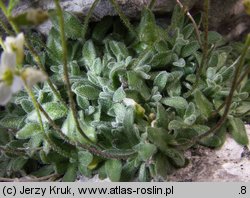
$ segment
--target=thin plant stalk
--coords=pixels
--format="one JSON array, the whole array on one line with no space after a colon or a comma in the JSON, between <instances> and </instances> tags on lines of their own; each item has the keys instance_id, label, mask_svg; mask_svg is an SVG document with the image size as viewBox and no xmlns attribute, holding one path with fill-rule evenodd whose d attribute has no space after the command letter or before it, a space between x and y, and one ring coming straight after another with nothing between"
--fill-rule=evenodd
<instances>
[{"instance_id":1,"label":"thin plant stalk","mask_svg":"<svg viewBox=\"0 0 250 198\"><path fill-rule=\"evenodd\" d=\"M90 18L92 15L95 8L98 4L100 0L95 0L93 4L91 6L84 20L83 31L82 35L83 39L84 41L85 39L85 38L87 31L89 23Z\"/></svg>"},{"instance_id":2,"label":"thin plant stalk","mask_svg":"<svg viewBox=\"0 0 250 198\"><path fill-rule=\"evenodd\" d=\"M1 18L0 19L0 25L5 32L10 35L14 34L10 31Z\"/></svg>"},{"instance_id":3,"label":"thin plant stalk","mask_svg":"<svg viewBox=\"0 0 250 198\"><path fill-rule=\"evenodd\" d=\"M200 32L198 27L193 17L192 16L189 11L187 11L183 4L179 1L181 0L176 0L177 3L180 7L186 14L188 18L189 18L192 23L194 27L197 40L200 46L202 47L201 37L200 36Z\"/></svg>"},{"instance_id":4,"label":"thin plant stalk","mask_svg":"<svg viewBox=\"0 0 250 198\"><path fill-rule=\"evenodd\" d=\"M196 82L197 84L199 80L203 71L206 69L208 53L208 38L209 18L209 14L210 0L205 0L204 3L204 9L205 13L203 18L204 30L204 37L202 55L202 59L201 64L198 69L196 75Z\"/></svg>"},{"instance_id":5,"label":"thin plant stalk","mask_svg":"<svg viewBox=\"0 0 250 198\"><path fill-rule=\"evenodd\" d=\"M103 158L112 159L126 159L135 153L121 155L113 154L112 154L108 152L102 151L96 147L85 144L77 143L71 140L64 134L59 126L52 120L48 114L38 102L39 108L40 110L48 121L51 126L55 129L58 134L62 139L63 140L72 146L80 148L83 148L87 150L91 153L95 155L99 156Z\"/></svg>"},{"instance_id":6,"label":"thin plant stalk","mask_svg":"<svg viewBox=\"0 0 250 198\"><path fill-rule=\"evenodd\" d=\"M46 73L46 70L44 65L43 65L39 56L32 46L25 40L25 46L28 48L32 55L35 61L38 65L38 66L42 71ZM0 0L0 7L2 10L4 14L11 26L15 33L17 34L19 33L19 29L15 23L13 21L9 20L9 16L8 16L6 7L3 3L2 0ZM66 104L62 98L61 95L54 85L52 81L49 78L47 81L49 86L56 97L66 108Z\"/></svg>"},{"instance_id":7,"label":"thin plant stalk","mask_svg":"<svg viewBox=\"0 0 250 198\"><path fill-rule=\"evenodd\" d=\"M148 7L151 11L152 10L156 2L156 0L151 0L149 4L148 3Z\"/></svg>"},{"instance_id":8,"label":"thin plant stalk","mask_svg":"<svg viewBox=\"0 0 250 198\"><path fill-rule=\"evenodd\" d=\"M25 87L27 92L29 95L35 108L38 118L39 124L40 124L40 128L43 133L45 140L49 143L53 150L60 154L61 155L67 158L70 158L70 154L63 150L59 147L50 139L45 130L42 119L41 114L39 109L39 105L32 90L33 89L31 89L26 85Z\"/></svg>"},{"instance_id":9,"label":"thin plant stalk","mask_svg":"<svg viewBox=\"0 0 250 198\"><path fill-rule=\"evenodd\" d=\"M137 37L137 34L129 20L126 16L122 11L117 2L115 1L117 0L109 0L110 2L113 6L116 11L125 25L132 34L133 36Z\"/></svg>"},{"instance_id":10,"label":"thin plant stalk","mask_svg":"<svg viewBox=\"0 0 250 198\"><path fill-rule=\"evenodd\" d=\"M38 65L38 66L42 71L46 73L46 70L44 66L41 61L40 57L39 56L32 46L27 42L25 42L26 46L29 50L33 56L33 57L35 61ZM52 81L48 78L47 82L53 93L56 97L64 106L64 107L68 107L67 106L60 93L55 86Z\"/></svg>"},{"instance_id":11,"label":"thin plant stalk","mask_svg":"<svg viewBox=\"0 0 250 198\"><path fill-rule=\"evenodd\" d=\"M232 103L234 92L238 84L237 84L242 68L243 67L247 52L250 46L250 34L249 34L246 41L245 46L241 55L240 61L237 67L236 68L229 95L228 96L226 100L224 113L223 114L219 121L218 121L216 125L206 132L200 135L195 138L195 142L198 141L203 138L206 137L211 134L214 133L223 125L227 118Z\"/></svg>"},{"instance_id":12,"label":"thin plant stalk","mask_svg":"<svg viewBox=\"0 0 250 198\"><path fill-rule=\"evenodd\" d=\"M71 84L70 84L68 68L67 55L67 46L66 42L64 26L64 22L63 13L60 5L59 0L54 0L56 7L57 12L59 20L60 28L60 33L62 45L63 53L63 63L64 79L69 99L69 104L72 111L74 120L78 131L85 139L89 144L94 144L92 140L85 134L81 128L80 124L78 120L78 114L75 103L73 97L73 93L71 89Z\"/></svg>"}]
</instances>

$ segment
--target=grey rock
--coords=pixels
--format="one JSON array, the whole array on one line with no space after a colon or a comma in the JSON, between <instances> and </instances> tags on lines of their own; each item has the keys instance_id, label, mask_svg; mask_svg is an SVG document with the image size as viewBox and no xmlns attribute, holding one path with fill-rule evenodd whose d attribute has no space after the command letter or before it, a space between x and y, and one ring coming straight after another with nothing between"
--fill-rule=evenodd
<instances>
[{"instance_id":1,"label":"grey rock","mask_svg":"<svg viewBox=\"0 0 250 198\"><path fill-rule=\"evenodd\" d=\"M206 182L250 182L250 156L249 145L244 147L236 143L231 137L227 137L225 144L221 148L217 150L200 147L191 151L187 151L186 156L191 161L187 167L178 170L173 174L168 177L168 181L183 181ZM246 125L247 132L250 139L250 126Z\"/></svg>"},{"instance_id":2,"label":"grey rock","mask_svg":"<svg viewBox=\"0 0 250 198\"><path fill-rule=\"evenodd\" d=\"M210 23L209 25L211 29L218 31L226 36L230 39L241 39L241 36L247 33L250 29L250 16L246 15L243 8L242 3L243 0L225 0L221 1L215 0L211 0L210 15ZM148 5L151 0L117 0L118 3L122 10L128 17L133 18L139 18L140 12L144 6ZM95 0L61 0L61 6L66 10L74 13L80 16L85 16L94 1ZM14 11L14 15L30 8L53 9L54 5L53 0L21 0L18 7ZM117 14L109 0L100 0L100 1L94 11L91 21L98 21L104 17L108 15L113 16ZM171 12L176 4L176 0L156 0L156 2L153 11L162 15ZM203 9L203 1L193 0L179 0L190 10L194 13ZM47 33L51 26L51 23L48 22L39 27L38 26L38 30L45 34ZM0 11L0 16L2 19L2 15Z\"/></svg>"}]
</instances>

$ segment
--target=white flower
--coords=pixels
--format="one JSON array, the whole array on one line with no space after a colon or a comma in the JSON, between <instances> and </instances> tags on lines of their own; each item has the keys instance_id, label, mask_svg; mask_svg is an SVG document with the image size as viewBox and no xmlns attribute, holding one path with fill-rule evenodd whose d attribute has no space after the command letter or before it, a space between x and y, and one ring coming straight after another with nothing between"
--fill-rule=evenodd
<instances>
[{"instance_id":1,"label":"white flower","mask_svg":"<svg viewBox=\"0 0 250 198\"><path fill-rule=\"evenodd\" d=\"M6 52L11 53L15 53L16 55L16 60L17 64L21 64L23 60L24 54L24 35L23 33L19 33L16 37L10 37L12 36L6 37L6 38L4 43Z\"/></svg>"},{"instance_id":2,"label":"white flower","mask_svg":"<svg viewBox=\"0 0 250 198\"><path fill-rule=\"evenodd\" d=\"M17 92L23 88L23 83L20 77L19 77L15 75L16 59L16 55L13 53L3 52L1 56L0 73L0 105L6 105L11 98L12 94Z\"/></svg>"},{"instance_id":3,"label":"white flower","mask_svg":"<svg viewBox=\"0 0 250 198\"><path fill-rule=\"evenodd\" d=\"M26 68L22 73L22 77L28 87L30 88L34 85L39 82L43 82L47 80L47 75L43 72L39 70L31 68Z\"/></svg>"}]
</instances>

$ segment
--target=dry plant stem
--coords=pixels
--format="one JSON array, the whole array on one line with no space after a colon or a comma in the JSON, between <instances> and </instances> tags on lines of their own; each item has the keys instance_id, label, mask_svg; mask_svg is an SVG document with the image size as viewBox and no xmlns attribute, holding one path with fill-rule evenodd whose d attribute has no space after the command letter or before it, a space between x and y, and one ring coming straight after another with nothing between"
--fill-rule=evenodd
<instances>
[{"instance_id":1,"label":"dry plant stem","mask_svg":"<svg viewBox=\"0 0 250 198\"><path fill-rule=\"evenodd\" d=\"M58 134L62 139L63 140L72 146L80 148L83 148L87 150L91 153L95 155L97 155L103 158L112 159L126 159L131 155L118 155L112 154L102 151L95 147L94 146L86 145L72 141L62 132L61 128L57 125L56 124L50 117L40 104L38 103L40 111L41 111L48 121L51 126L55 129Z\"/></svg>"},{"instance_id":2,"label":"dry plant stem","mask_svg":"<svg viewBox=\"0 0 250 198\"><path fill-rule=\"evenodd\" d=\"M191 12L187 11L183 4L179 1L181 0L176 0L177 3L186 14L191 21L194 27L197 40L200 46L202 47L202 43L201 41L199 29L194 19L190 13Z\"/></svg>"},{"instance_id":3,"label":"dry plant stem","mask_svg":"<svg viewBox=\"0 0 250 198\"><path fill-rule=\"evenodd\" d=\"M52 174L47 176L36 178L6 178L0 177L0 182L38 182L50 180L52 178L57 178L62 176L58 174Z\"/></svg>"},{"instance_id":4,"label":"dry plant stem","mask_svg":"<svg viewBox=\"0 0 250 198\"><path fill-rule=\"evenodd\" d=\"M61 148L54 144L54 142L50 139L45 130L44 127L42 120L41 113L40 115L39 105L32 90L26 86L27 93L28 93L31 99L36 111L41 130L43 133L45 140L49 143L53 150L54 150L61 155L67 158L71 157L70 156L70 154L63 150Z\"/></svg>"},{"instance_id":5,"label":"dry plant stem","mask_svg":"<svg viewBox=\"0 0 250 198\"><path fill-rule=\"evenodd\" d=\"M83 31L82 36L84 41L85 41L85 37L87 32L88 27L90 18L92 15L95 8L99 2L101 0L95 0L91 6L91 7L88 12L85 18L84 23Z\"/></svg>"},{"instance_id":6,"label":"dry plant stem","mask_svg":"<svg viewBox=\"0 0 250 198\"><path fill-rule=\"evenodd\" d=\"M60 33L63 51L63 63L64 79L68 95L69 99L70 108L71 108L76 126L76 127L78 131L85 139L89 144L94 144L92 140L85 134L81 128L80 124L78 120L78 115L75 103L73 97L73 91L72 93L69 77L68 67L67 58L67 46L66 42L64 26L64 22L62 10L60 5L59 0L54 0L56 7L57 12L59 20L60 28Z\"/></svg>"},{"instance_id":7,"label":"dry plant stem","mask_svg":"<svg viewBox=\"0 0 250 198\"><path fill-rule=\"evenodd\" d=\"M223 124L226 121L228 113L229 113L234 93L235 90L238 84L237 84L242 68L244 64L245 59L247 52L248 49L250 45L250 33L247 38L247 40L245 46L241 55L240 61L237 67L236 68L235 73L230 91L230 92L226 100L225 109L223 114L219 121L218 121L216 125L206 132L200 135L195 138L195 142L196 142L205 137L206 137L211 134L216 132Z\"/></svg>"},{"instance_id":8,"label":"dry plant stem","mask_svg":"<svg viewBox=\"0 0 250 198\"><path fill-rule=\"evenodd\" d=\"M134 28L128 19L122 11L119 6L117 2L115 1L117 0L109 0L110 2L113 6L116 11L125 25L128 29L133 35L134 36L137 38L138 37L136 32L135 32Z\"/></svg>"}]
</instances>

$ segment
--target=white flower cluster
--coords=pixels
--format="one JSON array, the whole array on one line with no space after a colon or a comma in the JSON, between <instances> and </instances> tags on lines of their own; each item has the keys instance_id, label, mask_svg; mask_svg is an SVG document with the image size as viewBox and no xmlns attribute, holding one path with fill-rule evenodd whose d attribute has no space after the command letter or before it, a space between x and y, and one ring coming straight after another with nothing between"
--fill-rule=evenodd
<instances>
[{"instance_id":1,"label":"white flower cluster","mask_svg":"<svg viewBox=\"0 0 250 198\"><path fill-rule=\"evenodd\" d=\"M15 37L6 37L4 44L4 51L1 56L0 69L0 105L6 105L11 98L13 93L20 91L25 86L31 88L35 84L39 82L43 82L47 79L47 75L41 71L31 68L27 68L22 70L18 70L17 65L22 64L24 56L24 36L22 32Z\"/></svg>"}]
</instances>

